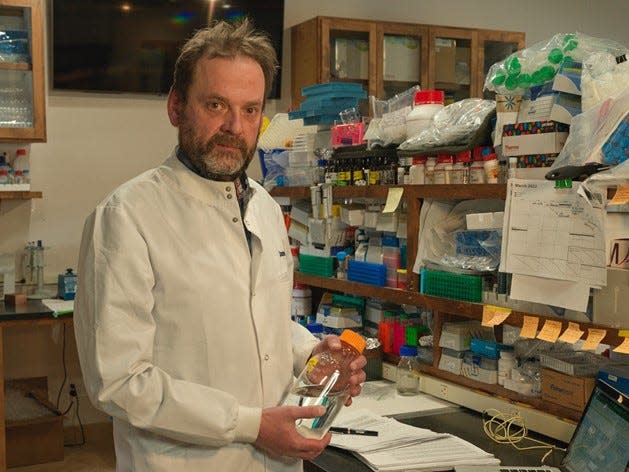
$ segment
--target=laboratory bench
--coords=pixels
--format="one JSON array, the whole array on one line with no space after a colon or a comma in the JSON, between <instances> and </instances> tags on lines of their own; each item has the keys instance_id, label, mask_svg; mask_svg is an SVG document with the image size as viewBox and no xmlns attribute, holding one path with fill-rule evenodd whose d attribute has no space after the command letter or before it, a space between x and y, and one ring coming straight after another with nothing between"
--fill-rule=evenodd
<instances>
[{"instance_id":1,"label":"laboratory bench","mask_svg":"<svg viewBox=\"0 0 629 472\"><path fill-rule=\"evenodd\" d=\"M548 449L536 449L521 451L508 444L498 444L488 437L483 430L483 414L463 407L454 406L445 410L420 412L416 415L403 415L398 421L418 427L429 429L435 432L453 434L473 444L500 459L502 465L511 466L515 465L540 466L540 461ZM336 472L340 471L369 472L370 468L349 452L338 448L328 447L320 456L313 460L304 463L304 472ZM562 451L554 450L548 457L543 465L558 467L564 455ZM530 436L564 449L567 445L560 441L530 432ZM520 447L535 445L532 441L523 440L519 445Z\"/></svg>"},{"instance_id":2,"label":"laboratory bench","mask_svg":"<svg viewBox=\"0 0 629 472\"><path fill-rule=\"evenodd\" d=\"M26 304L12 305L8 305L0 300L0 472L5 472L7 467L6 460L7 456L6 451L5 394L4 361L4 329L12 327L26 327L49 326L66 323L67 324L72 323L72 316L65 315L62 317L57 318L53 316L53 312L39 300L27 300Z\"/></svg>"}]
</instances>

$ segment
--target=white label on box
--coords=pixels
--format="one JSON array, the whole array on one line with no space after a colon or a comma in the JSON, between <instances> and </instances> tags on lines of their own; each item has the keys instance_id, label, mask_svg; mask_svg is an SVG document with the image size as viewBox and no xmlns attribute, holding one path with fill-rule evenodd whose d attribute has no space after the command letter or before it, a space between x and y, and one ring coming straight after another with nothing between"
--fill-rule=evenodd
<instances>
[{"instance_id":1,"label":"white label on box","mask_svg":"<svg viewBox=\"0 0 629 472\"><path fill-rule=\"evenodd\" d=\"M526 134L510 136L503 136L502 141L502 151L504 156L514 156L544 154L556 154L560 152L564 145L568 136L568 132L547 132L549 133L530 134Z\"/></svg>"}]
</instances>

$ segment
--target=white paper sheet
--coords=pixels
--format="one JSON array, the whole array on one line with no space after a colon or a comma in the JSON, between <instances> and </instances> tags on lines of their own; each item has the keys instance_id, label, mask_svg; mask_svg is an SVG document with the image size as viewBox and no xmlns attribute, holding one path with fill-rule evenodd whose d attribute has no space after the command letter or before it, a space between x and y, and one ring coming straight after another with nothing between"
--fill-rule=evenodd
<instances>
[{"instance_id":1,"label":"white paper sheet","mask_svg":"<svg viewBox=\"0 0 629 472\"><path fill-rule=\"evenodd\" d=\"M588 287L603 287L606 283L604 220L604 211L601 205L593 207L577 193L579 184L575 182L572 189L555 189L552 181L512 179L508 182L505 224L503 231L503 250L500 270L505 272L579 282Z\"/></svg>"},{"instance_id":2,"label":"white paper sheet","mask_svg":"<svg viewBox=\"0 0 629 472\"><path fill-rule=\"evenodd\" d=\"M587 308L589 297L589 286L580 282L544 278L517 274L513 274L511 285L510 298L561 307L581 312L585 312Z\"/></svg>"}]
</instances>

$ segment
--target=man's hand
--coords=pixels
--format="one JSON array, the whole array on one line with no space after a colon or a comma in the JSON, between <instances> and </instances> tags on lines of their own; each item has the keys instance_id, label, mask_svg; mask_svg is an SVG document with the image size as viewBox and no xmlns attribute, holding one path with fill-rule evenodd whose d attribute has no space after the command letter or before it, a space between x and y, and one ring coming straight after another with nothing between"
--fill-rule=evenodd
<instances>
[{"instance_id":1,"label":"man's hand","mask_svg":"<svg viewBox=\"0 0 629 472\"><path fill-rule=\"evenodd\" d=\"M361 391L361 385L366 379L366 374L363 369L367 363L366 357L362 354L352 361L349 366L351 373L348 383L350 396L345 403L346 407L352 404L352 397L358 396ZM314 348L312 352L313 356L325 350L339 350L342 348L342 344L338 337L334 335L328 335L318 344Z\"/></svg>"},{"instance_id":2,"label":"man's hand","mask_svg":"<svg viewBox=\"0 0 629 472\"><path fill-rule=\"evenodd\" d=\"M330 442L332 433L328 433L320 440L306 438L296 431L295 421L301 418L312 418L323 415L326 407L320 406L310 406L304 407L290 406L263 408L259 433L254 445L272 456L286 456L300 458L306 460L311 460L318 456Z\"/></svg>"}]
</instances>

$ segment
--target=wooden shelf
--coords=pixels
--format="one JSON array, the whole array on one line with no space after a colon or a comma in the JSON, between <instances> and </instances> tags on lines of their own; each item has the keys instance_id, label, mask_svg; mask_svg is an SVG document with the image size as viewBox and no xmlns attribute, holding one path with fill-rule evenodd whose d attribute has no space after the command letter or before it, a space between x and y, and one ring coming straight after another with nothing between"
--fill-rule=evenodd
<instances>
[{"instance_id":1,"label":"wooden shelf","mask_svg":"<svg viewBox=\"0 0 629 472\"><path fill-rule=\"evenodd\" d=\"M20 63L4 62L0 62L0 70L11 70L26 71L30 71L31 69L31 65L27 63Z\"/></svg>"},{"instance_id":2,"label":"wooden shelf","mask_svg":"<svg viewBox=\"0 0 629 472\"><path fill-rule=\"evenodd\" d=\"M38 198L42 198L42 191L0 191L0 200L25 200Z\"/></svg>"},{"instance_id":3,"label":"wooden shelf","mask_svg":"<svg viewBox=\"0 0 629 472\"><path fill-rule=\"evenodd\" d=\"M382 185L360 186L333 186L333 198L351 198L386 199L390 188L403 188L405 197L419 199L428 198L450 200L481 199L506 199L506 184L462 184L460 185ZM270 192L272 196L306 199L310 199L310 191L308 187L275 187Z\"/></svg>"},{"instance_id":4,"label":"wooden shelf","mask_svg":"<svg viewBox=\"0 0 629 472\"><path fill-rule=\"evenodd\" d=\"M351 294L366 297L377 298L397 304L405 304L424 307L438 313L478 320L482 319L483 303L474 303L425 295L421 293L386 287L379 287L341 279L320 277L306 274L296 271L294 275L294 282L333 291ZM524 316L534 316L540 319L540 327L547 320L562 321L562 331L568 328L570 320L560 319L556 317L532 314L516 311L512 311L505 323L510 325L519 326L523 324ZM624 338L619 335L619 329L607 326L589 323L582 323L571 321L580 325L581 329L587 333L587 328L602 329L606 331L606 336L601 342L615 346L621 344Z\"/></svg>"}]
</instances>

